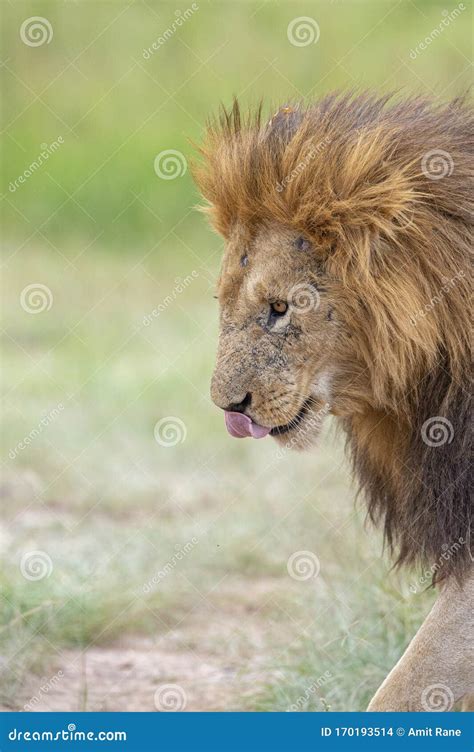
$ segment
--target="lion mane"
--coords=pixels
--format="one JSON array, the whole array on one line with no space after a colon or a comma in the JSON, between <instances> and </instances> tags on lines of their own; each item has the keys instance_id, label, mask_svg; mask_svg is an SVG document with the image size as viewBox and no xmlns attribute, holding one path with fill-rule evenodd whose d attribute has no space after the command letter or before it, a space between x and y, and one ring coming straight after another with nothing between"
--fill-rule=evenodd
<instances>
[{"instance_id":1,"label":"lion mane","mask_svg":"<svg viewBox=\"0 0 474 752\"><path fill-rule=\"evenodd\" d=\"M328 273L341 282L353 325L354 347L366 373L370 394L347 394L354 411L342 421L360 488L367 500L369 519L383 526L386 541L398 564L429 564L435 582L452 575L462 580L472 560L470 532L472 479L470 417L470 257L472 209L473 116L464 98L440 105L418 97L402 100L365 94L332 94L309 106L298 104L281 107L267 123L260 108L244 116L237 102L210 122L201 152L204 158L194 171L214 227L226 238L237 221L256 228L274 221L307 234Z\"/></svg>"}]
</instances>

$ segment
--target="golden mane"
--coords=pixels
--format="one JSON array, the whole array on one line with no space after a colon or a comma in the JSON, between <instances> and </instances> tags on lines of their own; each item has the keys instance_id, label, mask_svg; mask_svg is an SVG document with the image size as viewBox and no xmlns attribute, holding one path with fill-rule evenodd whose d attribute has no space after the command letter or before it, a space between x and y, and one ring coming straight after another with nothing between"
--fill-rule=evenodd
<instances>
[{"instance_id":1,"label":"golden mane","mask_svg":"<svg viewBox=\"0 0 474 752\"><path fill-rule=\"evenodd\" d=\"M359 482L369 498L369 512L373 519L384 518L386 537L392 546L398 545L399 562L440 556L441 546L469 534L471 505L466 493L469 376L470 370L470 254L472 235L473 116L464 98L438 105L419 97L401 101L370 95L333 94L310 106L295 104L281 107L267 123L262 116L262 107L244 117L237 102L209 124L201 152L204 160L193 170L214 226L227 239L237 221L251 227L275 222L306 234L329 275L341 281L346 317L354 322L355 349L370 378L371 401L390 423L390 435L401 456L391 458L388 446L382 462L376 445L380 432L370 428L372 419L345 421ZM437 453L419 437L422 424L436 415L452 424L455 437ZM445 572L461 570L467 563L467 544L456 565L443 564ZM404 477L403 466L408 464L418 480Z\"/></svg>"}]
</instances>

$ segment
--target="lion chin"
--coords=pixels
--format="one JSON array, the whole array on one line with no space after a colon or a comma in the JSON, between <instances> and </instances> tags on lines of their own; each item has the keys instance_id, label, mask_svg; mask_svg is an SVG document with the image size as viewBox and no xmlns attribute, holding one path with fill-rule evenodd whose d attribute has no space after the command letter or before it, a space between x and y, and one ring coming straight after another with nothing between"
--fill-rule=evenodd
<instances>
[{"instance_id":1,"label":"lion chin","mask_svg":"<svg viewBox=\"0 0 474 752\"><path fill-rule=\"evenodd\" d=\"M293 420L282 426L277 426L271 429L270 434L283 448L290 450L297 450L301 451L308 450L317 444L325 418L331 411L331 406L329 402L321 398L311 397L304 402L302 407Z\"/></svg>"}]
</instances>

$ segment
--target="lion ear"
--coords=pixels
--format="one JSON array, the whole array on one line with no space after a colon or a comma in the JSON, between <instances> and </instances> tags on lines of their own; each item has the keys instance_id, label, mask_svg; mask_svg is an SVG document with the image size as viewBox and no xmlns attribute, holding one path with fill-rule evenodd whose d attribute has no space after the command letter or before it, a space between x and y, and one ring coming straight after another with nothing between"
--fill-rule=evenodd
<instances>
[{"instance_id":1,"label":"lion ear","mask_svg":"<svg viewBox=\"0 0 474 752\"><path fill-rule=\"evenodd\" d=\"M299 252L306 253L312 250L312 246L311 242L308 238L303 235L298 235L294 241L294 245L295 249Z\"/></svg>"}]
</instances>

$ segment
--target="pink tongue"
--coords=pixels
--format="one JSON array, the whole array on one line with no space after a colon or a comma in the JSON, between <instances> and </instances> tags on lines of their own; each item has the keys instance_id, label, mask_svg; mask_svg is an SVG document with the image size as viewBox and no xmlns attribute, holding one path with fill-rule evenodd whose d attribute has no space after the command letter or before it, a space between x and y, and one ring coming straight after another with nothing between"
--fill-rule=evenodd
<instances>
[{"instance_id":1,"label":"pink tongue","mask_svg":"<svg viewBox=\"0 0 474 752\"><path fill-rule=\"evenodd\" d=\"M258 439L265 437L270 431L270 429L259 425L255 423L247 416L238 412L233 412L225 411L225 419L226 427L231 436L238 438L251 437Z\"/></svg>"}]
</instances>

